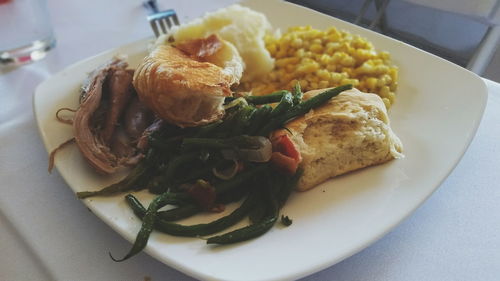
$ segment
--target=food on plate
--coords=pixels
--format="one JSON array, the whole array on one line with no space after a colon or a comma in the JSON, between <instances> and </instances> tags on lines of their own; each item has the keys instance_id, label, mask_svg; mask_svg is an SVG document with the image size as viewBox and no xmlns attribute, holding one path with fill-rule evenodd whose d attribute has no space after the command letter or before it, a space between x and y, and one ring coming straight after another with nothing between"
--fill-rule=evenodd
<instances>
[{"instance_id":1,"label":"food on plate","mask_svg":"<svg viewBox=\"0 0 500 281\"><path fill-rule=\"evenodd\" d=\"M279 218L280 210L293 190L307 190L334 176L401 157L402 143L391 130L386 109L394 99L384 94L383 89L395 90L397 72L385 53L376 53L368 41L333 28L323 32L307 27L293 28L281 38L268 39L266 49L264 37L270 34L271 27L264 15L238 5L232 5L174 29L168 38L160 39L134 72L123 60L115 58L94 71L84 89L80 106L74 117L75 139L84 157L100 173L111 173L122 165L136 164L123 180L98 190L78 192L77 196L82 199L94 196L108 196L126 192L125 201L143 222L133 246L123 258L112 260L123 261L143 250L153 229L172 235L191 237L207 236L207 244L230 244L254 238L267 232ZM226 204L242 202L236 209L209 223L186 225L175 222L201 212L223 212ZM156 195L146 208L132 193L142 190ZM250 225L222 234L216 234L245 219L249 217ZM360 92L349 83L367 89L380 90L379 95ZM282 215L284 225L291 225L291 218ZM250 92L238 87L241 81L247 81L243 87L250 87ZM273 88L264 95L254 95L262 90ZM302 88L314 90L304 94Z\"/></svg>"},{"instance_id":2,"label":"food on plate","mask_svg":"<svg viewBox=\"0 0 500 281\"><path fill-rule=\"evenodd\" d=\"M311 189L330 178L358 169L386 162L393 159L402 157L402 146L401 142L391 129L386 109L381 98L375 94L363 93L356 89L343 92L320 107L284 125L286 129L274 132L278 136L287 133L297 146L303 159L300 165L302 173L297 185L298 190L303 191ZM305 100L320 93L325 90L313 90L304 94Z\"/></svg>"},{"instance_id":3,"label":"food on plate","mask_svg":"<svg viewBox=\"0 0 500 281\"><path fill-rule=\"evenodd\" d=\"M265 45L264 37L271 32L271 25L265 15L249 8L236 4L206 14L190 22L174 27L169 35L172 36L175 42L180 42L193 39L206 37L212 34L216 34L221 38L232 43L236 47L246 66L243 77L243 81L249 81L267 74L274 67L274 60L270 55ZM165 43L163 42L169 38L164 37L159 39L159 44Z\"/></svg>"},{"instance_id":4,"label":"food on plate","mask_svg":"<svg viewBox=\"0 0 500 281\"><path fill-rule=\"evenodd\" d=\"M252 91L257 95L268 93L281 89L290 89L298 82L305 91L336 86L348 83L362 91L380 95L388 109L394 103L398 77L398 68L391 62L389 52L377 51L371 42L360 36L331 27L323 31L309 26L299 26L290 28L282 36L266 35L266 46L275 61L275 68L262 79L250 81L244 84L244 88Z\"/></svg>"},{"instance_id":5,"label":"food on plate","mask_svg":"<svg viewBox=\"0 0 500 281\"><path fill-rule=\"evenodd\" d=\"M243 69L243 63L237 51L229 42L222 40L215 34L208 37L184 41L175 45L159 45L149 54L137 68L134 75L133 83L141 101L155 112L157 116L178 126L186 127L206 124L220 119L224 112L222 105L225 97L232 95L231 86L239 83Z\"/></svg>"},{"instance_id":6,"label":"food on plate","mask_svg":"<svg viewBox=\"0 0 500 281\"><path fill-rule=\"evenodd\" d=\"M301 173L299 166L302 159L300 150L287 134L269 139L271 133L283 127L285 123L318 108L339 94L352 88L350 84L326 90L304 101L302 99L303 95L298 84L292 92L282 91L266 96L229 97L225 99L226 113L221 120L206 125L189 128L183 128L166 123L149 135L148 148L146 155L128 175L121 181L96 191L77 192L78 198L85 198L100 195L110 195L147 189L151 193L158 194L146 209L133 194L126 195L126 201L135 213L143 222L132 249L121 259L114 259L118 261L127 259L143 249L153 229L172 235L192 237L213 235L237 223L246 217L250 218L251 224L240 229L209 237L206 242L210 244L230 244L254 238L267 232L278 219L280 210L295 187ZM191 216L199 212L219 212L224 210L226 204L237 201L244 201L234 211L210 223L191 225L183 225L172 221ZM165 211L159 210L167 205L171 207ZM270 103L279 103L271 108Z\"/></svg>"},{"instance_id":7,"label":"food on plate","mask_svg":"<svg viewBox=\"0 0 500 281\"><path fill-rule=\"evenodd\" d=\"M140 154L139 150L135 147L135 143L139 137L137 131L142 132L151 124L153 118L149 109L133 102L136 95L132 83L133 70L127 69L128 65L124 60L118 58L114 59L93 71L84 84L81 91L80 104L76 111L72 122L74 130L74 138L83 156L96 171L103 174L109 174L124 166L134 165L137 161ZM121 117L125 111L128 118L122 122ZM119 125L120 121L128 128L124 131Z\"/></svg>"}]
</instances>

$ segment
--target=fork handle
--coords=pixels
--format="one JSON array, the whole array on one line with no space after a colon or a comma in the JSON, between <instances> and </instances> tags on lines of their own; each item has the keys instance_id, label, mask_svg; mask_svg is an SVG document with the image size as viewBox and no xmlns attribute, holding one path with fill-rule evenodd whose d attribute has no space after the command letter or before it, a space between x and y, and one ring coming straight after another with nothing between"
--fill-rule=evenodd
<instances>
[{"instance_id":1,"label":"fork handle","mask_svg":"<svg viewBox=\"0 0 500 281\"><path fill-rule=\"evenodd\" d=\"M143 6L148 10L150 14L158 13L159 11L157 3L157 0L146 0L143 2Z\"/></svg>"}]
</instances>

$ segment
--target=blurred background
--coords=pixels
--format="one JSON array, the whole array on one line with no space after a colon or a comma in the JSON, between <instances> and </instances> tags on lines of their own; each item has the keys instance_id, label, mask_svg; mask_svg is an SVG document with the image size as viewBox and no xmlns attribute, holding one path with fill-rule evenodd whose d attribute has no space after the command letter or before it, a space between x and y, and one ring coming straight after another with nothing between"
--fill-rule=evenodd
<instances>
[{"instance_id":1,"label":"blurred background","mask_svg":"<svg viewBox=\"0 0 500 281\"><path fill-rule=\"evenodd\" d=\"M465 67L483 77L500 82L500 1L494 0L440 0L436 1L430 0L287 0L291 2L302 5L373 30L405 42Z\"/></svg>"}]
</instances>

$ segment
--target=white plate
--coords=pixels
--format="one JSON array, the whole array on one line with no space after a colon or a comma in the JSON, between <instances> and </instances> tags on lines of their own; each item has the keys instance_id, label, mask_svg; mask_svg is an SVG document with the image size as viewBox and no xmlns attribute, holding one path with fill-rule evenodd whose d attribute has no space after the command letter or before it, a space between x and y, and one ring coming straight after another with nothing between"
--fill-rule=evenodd
<instances>
[{"instance_id":1,"label":"white plate","mask_svg":"<svg viewBox=\"0 0 500 281\"><path fill-rule=\"evenodd\" d=\"M287 228L277 226L260 238L232 246L209 247L201 240L194 238L178 238L154 232L145 251L170 266L197 278L211 280L278 280L299 278L328 267L363 249L384 235L414 211L433 192L455 167L470 143L480 122L487 99L487 91L482 79L470 72L449 62L400 42L302 7L279 1L249 1L244 4L267 15L274 27L283 29L293 25L311 25L317 28L333 26L367 37L380 50L391 52L394 61L400 68L400 80L397 100L390 113L393 128L404 144L406 158L339 177L305 193L294 194L282 211L293 219L293 224ZM77 107L78 89L88 72L116 54L127 54L133 68L146 53L146 41L141 41L106 52L78 63L55 75L37 88L34 98L34 108L40 132L48 152L73 135L71 128L56 121L54 115L58 107ZM122 195L111 198L95 198L82 201L99 217L128 240L132 242L141 224L125 204ZM99 176L88 167L74 146L60 152L55 165L74 192L99 188L115 180ZM123 255L129 249L124 249L115 256Z\"/></svg>"}]
</instances>

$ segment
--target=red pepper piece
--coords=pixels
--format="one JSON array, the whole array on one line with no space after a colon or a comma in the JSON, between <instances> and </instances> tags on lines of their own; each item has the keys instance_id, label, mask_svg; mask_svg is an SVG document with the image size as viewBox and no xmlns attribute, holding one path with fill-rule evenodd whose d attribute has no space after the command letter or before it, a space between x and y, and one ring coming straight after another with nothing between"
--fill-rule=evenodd
<instances>
[{"instance_id":1,"label":"red pepper piece","mask_svg":"<svg viewBox=\"0 0 500 281\"><path fill-rule=\"evenodd\" d=\"M296 171L301 160L301 156L299 151L295 145L286 133L284 133L276 136L272 139L273 151L271 158L271 161L276 168L289 174L295 174Z\"/></svg>"},{"instance_id":2,"label":"red pepper piece","mask_svg":"<svg viewBox=\"0 0 500 281\"><path fill-rule=\"evenodd\" d=\"M202 180L198 180L195 184L189 187L187 191L191 197L199 206L205 210L211 210L214 205L215 200L216 196L215 188L207 182Z\"/></svg>"}]
</instances>

